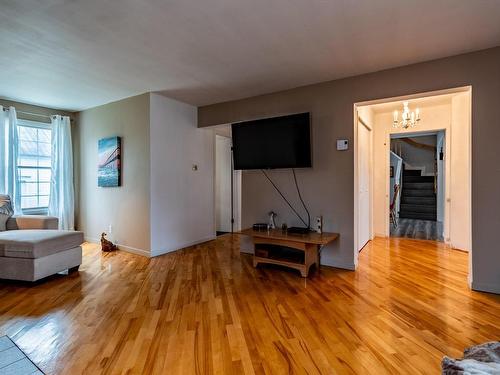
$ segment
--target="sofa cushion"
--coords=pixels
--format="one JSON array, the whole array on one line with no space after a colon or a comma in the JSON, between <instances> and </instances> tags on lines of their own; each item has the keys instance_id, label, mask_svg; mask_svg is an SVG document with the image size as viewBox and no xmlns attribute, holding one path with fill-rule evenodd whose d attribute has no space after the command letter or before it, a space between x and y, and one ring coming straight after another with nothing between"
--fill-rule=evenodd
<instances>
[{"instance_id":1,"label":"sofa cushion","mask_svg":"<svg viewBox=\"0 0 500 375\"><path fill-rule=\"evenodd\" d=\"M13 214L13 209L11 203L10 197L7 195L0 195L0 232L6 230L6 224L8 220Z\"/></svg>"},{"instance_id":2,"label":"sofa cushion","mask_svg":"<svg viewBox=\"0 0 500 375\"><path fill-rule=\"evenodd\" d=\"M56 217L40 215L23 215L19 216L13 216L9 218L6 224L6 230L16 230L39 229L58 229L58 218Z\"/></svg>"},{"instance_id":3,"label":"sofa cushion","mask_svg":"<svg viewBox=\"0 0 500 375\"><path fill-rule=\"evenodd\" d=\"M13 230L11 231L5 231L0 233L0 256L20 258L39 258L73 248L80 246L84 241L83 236L83 232L74 231L52 230Z\"/></svg>"}]
</instances>

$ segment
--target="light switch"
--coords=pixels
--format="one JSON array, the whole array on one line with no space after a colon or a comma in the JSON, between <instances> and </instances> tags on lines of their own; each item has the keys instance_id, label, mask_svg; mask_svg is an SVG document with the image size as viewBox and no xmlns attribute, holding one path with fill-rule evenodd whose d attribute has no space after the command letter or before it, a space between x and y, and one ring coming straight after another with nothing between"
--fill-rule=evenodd
<instances>
[{"instance_id":1,"label":"light switch","mask_svg":"<svg viewBox=\"0 0 500 375\"><path fill-rule=\"evenodd\" d=\"M337 150L342 151L348 150L348 140L337 140Z\"/></svg>"}]
</instances>

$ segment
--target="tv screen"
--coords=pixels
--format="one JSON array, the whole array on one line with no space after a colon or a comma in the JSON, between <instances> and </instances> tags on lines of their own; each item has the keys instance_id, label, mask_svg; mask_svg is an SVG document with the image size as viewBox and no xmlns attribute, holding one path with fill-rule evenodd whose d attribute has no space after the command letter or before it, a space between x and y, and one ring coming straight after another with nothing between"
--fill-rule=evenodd
<instances>
[{"instance_id":1,"label":"tv screen","mask_svg":"<svg viewBox=\"0 0 500 375\"><path fill-rule=\"evenodd\" d=\"M291 168L302 168L311 167L310 122L310 117L309 113L296 114L232 124L232 133L234 168L237 170L260 169Z\"/></svg>"}]
</instances>

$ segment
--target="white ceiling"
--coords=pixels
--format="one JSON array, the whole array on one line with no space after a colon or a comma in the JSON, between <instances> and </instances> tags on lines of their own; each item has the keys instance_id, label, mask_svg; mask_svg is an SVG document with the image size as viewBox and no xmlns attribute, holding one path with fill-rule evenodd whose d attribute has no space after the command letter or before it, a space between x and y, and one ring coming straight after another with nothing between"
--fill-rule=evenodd
<instances>
[{"instance_id":1,"label":"white ceiling","mask_svg":"<svg viewBox=\"0 0 500 375\"><path fill-rule=\"evenodd\" d=\"M201 105L241 98L314 83L500 45L500 0L145 0L0 0L0 97L67 110L79 110L149 91L159 91L168 96L196 105Z\"/></svg>"}]
</instances>

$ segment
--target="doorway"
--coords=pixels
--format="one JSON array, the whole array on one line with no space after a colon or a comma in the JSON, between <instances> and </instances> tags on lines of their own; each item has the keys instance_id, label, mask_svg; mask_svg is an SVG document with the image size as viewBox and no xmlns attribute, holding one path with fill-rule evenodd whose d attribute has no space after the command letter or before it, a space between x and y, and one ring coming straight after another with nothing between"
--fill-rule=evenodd
<instances>
[{"instance_id":1,"label":"doorway","mask_svg":"<svg viewBox=\"0 0 500 375\"><path fill-rule=\"evenodd\" d=\"M359 251L365 244L367 234L365 217L369 219L368 226L371 237L382 237L401 236L442 241L451 248L471 252L471 199L471 121L472 87L459 88L359 103L354 104L354 250L356 264ZM432 161L428 169L404 160L401 144L410 144L415 148L426 148L428 156ZM360 118L370 125L371 151L369 158L370 172L366 171L366 158L367 142L360 124ZM426 220L427 224L407 225L401 219L411 219L415 213L428 213L417 220ZM408 107L416 113L408 117L410 124L402 122L402 115ZM399 178L401 190L395 200L394 178ZM370 194L365 194L366 176L370 179ZM398 233L394 228L393 220L398 221ZM408 192L412 187L423 191ZM404 191L405 179L408 186Z\"/></svg>"},{"instance_id":2,"label":"doorway","mask_svg":"<svg viewBox=\"0 0 500 375\"><path fill-rule=\"evenodd\" d=\"M439 241L444 241L443 226L443 215L438 215L438 208L443 207L444 195L437 192L444 190L443 168L438 168L438 160L444 158L444 153L439 152L438 141L444 141L444 131L437 132L423 132L410 135L403 133L391 134L390 138L389 173L390 198L389 202L390 220L390 237L401 237Z\"/></svg>"},{"instance_id":3,"label":"doorway","mask_svg":"<svg viewBox=\"0 0 500 375\"><path fill-rule=\"evenodd\" d=\"M237 231L241 229L241 171L234 171L232 164L232 152L231 129L229 125L218 127L214 129L215 146L215 189L215 225L216 235L221 235Z\"/></svg>"}]
</instances>

